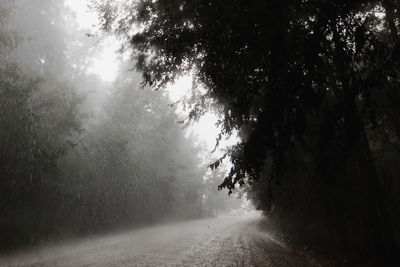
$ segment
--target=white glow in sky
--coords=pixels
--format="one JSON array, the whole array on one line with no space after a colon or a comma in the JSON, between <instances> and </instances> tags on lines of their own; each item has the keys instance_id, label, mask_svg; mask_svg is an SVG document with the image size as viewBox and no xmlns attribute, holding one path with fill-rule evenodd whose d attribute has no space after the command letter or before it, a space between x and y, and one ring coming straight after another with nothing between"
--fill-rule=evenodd
<instances>
[{"instance_id":1,"label":"white glow in sky","mask_svg":"<svg viewBox=\"0 0 400 267\"><path fill-rule=\"evenodd\" d=\"M96 14L95 13L90 11L88 5L89 2L86 0L64 0L65 5L69 7L75 13L77 22L80 28L85 29L90 29L99 22Z\"/></svg>"},{"instance_id":2,"label":"white glow in sky","mask_svg":"<svg viewBox=\"0 0 400 267\"><path fill-rule=\"evenodd\" d=\"M99 75L102 80L112 82L116 78L120 62L118 58L118 53L117 51L120 46L120 44L116 38L109 37L101 43L101 47L93 59L93 64L88 68L88 72ZM209 151L213 150L216 142L216 139L220 131L215 125L217 121L217 116L212 113L208 113L201 118L198 122L191 125L188 130L196 135L200 142L204 143ZM90 33L98 23L97 15L88 9L88 0L65 0L65 4L75 13L77 23L81 29L87 29L88 33ZM192 80L189 75L181 78L167 88L171 101L176 102L182 97L190 91L192 84ZM220 147L222 149L228 145L231 145L236 143L238 139L235 136L226 141L222 139ZM183 111L178 109L178 113L186 113ZM218 157L221 153L216 152L216 157Z\"/></svg>"},{"instance_id":3,"label":"white glow in sky","mask_svg":"<svg viewBox=\"0 0 400 267\"><path fill-rule=\"evenodd\" d=\"M211 151L213 150L216 144L216 139L220 131L215 125L218 119L218 117L213 113L208 113L201 117L199 121L195 123L191 126L192 131L206 144L208 150ZM214 157L218 157L222 156L224 149L228 146L236 144L238 142L238 138L235 136L233 136L227 140L223 138L220 142L219 147L215 153Z\"/></svg>"},{"instance_id":4,"label":"white glow in sky","mask_svg":"<svg viewBox=\"0 0 400 267\"><path fill-rule=\"evenodd\" d=\"M88 72L94 74L99 75L102 80L111 82L115 80L116 78L119 66L118 54L117 50L119 49L120 45L115 38L109 37L110 38L103 39L101 43L98 48L99 50L93 59L92 65L88 68ZM89 1L85 0L65 0L65 5L73 11L75 15L76 21L80 29L84 29L89 34L96 29L96 25L98 25L99 21L95 12L91 11L88 5Z\"/></svg>"},{"instance_id":5,"label":"white glow in sky","mask_svg":"<svg viewBox=\"0 0 400 267\"><path fill-rule=\"evenodd\" d=\"M217 137L221 130L217 128L215 124L217 123L218 118L216 114L209 112L201 117L198 122L193 123L188 130L198 136L200 140L204 143L209 151L213 150L215 146ZM189 94L192 86L192 79L190 75L182 77L173 84L167 87L170 99L174 102L178 101L185 95ZM223 149L227 146L231 145L236 144L238 140L236 137L233 137L228 140L223 139L220 143L220 148ZM182 113L185 114L185 111L178 108L178 113ZM217 155L215 156L220 156L220 153Z\"/></svg>"},{"instance_id":6,"label":"white glow in sky","mask_svg":"<svg viewBox=\"0 0 400 267\"><path fill-rule=\"evenodd\" d=\"M107 81L111 82L116 79L119 68L120 61L118 58L119 54L118 49L120 48L120 44L118 42L115 38L110 37L105 40L103 40L101 49L100 50L95 58L93 58L93 62L92 66L88 68L88 72L99 75L103 81Z\"/></svg>"},{"instance_id":7,"label":"white glow in sky","mask_svg":"<svg viewBox=\"0 0 400 267\"><path fill-rule=\"evenodd\" d=\"M175 102L179 100L185 95L189 93L192 85L192 81L191 77L188 75L182 77L173 84L167 87L168 93L171 100Z\"/></svg>"}]
</instances>

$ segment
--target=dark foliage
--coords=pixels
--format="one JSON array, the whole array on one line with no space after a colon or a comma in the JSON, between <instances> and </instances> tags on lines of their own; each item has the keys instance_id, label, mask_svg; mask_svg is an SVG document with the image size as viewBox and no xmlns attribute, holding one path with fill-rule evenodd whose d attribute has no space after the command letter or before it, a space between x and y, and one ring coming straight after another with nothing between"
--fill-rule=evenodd
<instances>
[{"instance_id":1,"label":"dark foliage","mask_svg":"<svg viewBox=\"0 0 400 267\"><path fill-rule=\"evenodd\" d=\"M393 253L399 246L399 206L398 189L389 188L388 183L397 183L396 167L387 165L399 161L399 127L398 123L400 46L398 32L400 3L396 0L368 1L297 1L293 0L273 1L216 0L212 1L201 0L195 1L169 0L143 1L126 1L121 5L107 0L95 7L101 12L102 25L105 30L117 32L125 36L127 45L131 45L138 69L143 72L144 83L160 88L185 73L192 73L196 84L204 86L206 93L192 97L189 120L201 115L211 106L223 115L222 133L228 134L238 129L243 141L227 151L232 163L232 169L220 186L231 189L248 181L261 180L252 187L254 200L259 201L262 208L275 207L298 234L305 225L315 225L303 231L308 236L317 231L316 243L323 241L343 250L359 253L376 250L384 254ZM210 166L217 167L219 160Z\"/></svg>"}]
</instances>

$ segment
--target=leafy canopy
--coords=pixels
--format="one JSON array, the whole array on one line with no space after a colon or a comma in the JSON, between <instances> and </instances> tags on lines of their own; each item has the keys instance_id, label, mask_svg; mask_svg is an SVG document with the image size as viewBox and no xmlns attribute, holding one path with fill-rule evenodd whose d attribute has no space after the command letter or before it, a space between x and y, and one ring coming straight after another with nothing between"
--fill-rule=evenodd
<instances>
[{"instance_id":1,"label":"leafy canopy","mask_svg":"<svg viewBox=\"0 0 400 267\"><path fill-rule=\"evenodd\" d=\"M367 124L375 125L380 122L376 117L372 91L387 86L395 87L398 82L398 67L399 39L397 30L399 4L397 0L337 1L289 0L220 0L210 1L158 0L124 1L122 5L112 1L105 0L96 4L104 30L116 32L126 37L126 47L131 47L139 69L143 72L144 83L160 88L176 79L184 73L192 73L195 85L201 85L206 89L204 94L199 94L193 99L189 119L195 118L211 107L216 108L222 115L221 125L223 135L238 129L243 141L228 151L233 167L221 186L231 189L237 184L243 184L247 178L256 180L262 171L266 158L270 156L273 161L272 176L278 180L284 168L285 153L295 146L307 146L305 131L311 125L310 120L318 120L323 129L321 134L323 139L333 143L344 150L351 149L353 141L359 137L362 126L361 117L368 117ZM219 165L219 160L211 166Z\"/></svg>"}]
</instances>

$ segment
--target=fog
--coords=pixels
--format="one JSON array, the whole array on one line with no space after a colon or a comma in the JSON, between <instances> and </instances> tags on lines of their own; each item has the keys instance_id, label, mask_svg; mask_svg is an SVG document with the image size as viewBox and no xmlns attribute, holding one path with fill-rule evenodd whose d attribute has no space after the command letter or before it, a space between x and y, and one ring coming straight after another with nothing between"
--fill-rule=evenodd
<instances>
[{"instance_id":1,"label":"fog","mask_svg":"<svg viewBox=\"0 0 400 267\"><path fill-rule=\"evenodd\" d=\"M206 166L219 155L210 154L210 143L214 144L218 130L213 121L204 120L190 125L183 125L178 123L186 113L182 105L176 104L190 88L190 77L171 85L165 90L155 91L151 88L141 86L141 75L132 70L132 62L129 55L117 52L121 45L116 37L99 31L95 26L96 18L88 9L87 4L80 1L34 1L26 0L6 1L0 3L1 119L1 219L0 244L2 249L8 250L28 245L33 246L56 239L65 239L165 222L213 217L233 211L244 213L251 209L250 204L236 194L228 197L227 190L218 192L217 188L225 174L211 172ZM208 115L215 120L216 115Z\"/></svg>"},{"instance_id":2,"label":"fog","mask_svg":"<svg viewBox=\"0 0 400 267\"><path fill-rule=\"evenodd\" d=\"M379 265L398 263L400 247L400 184L398 179L400 171L400 64L400 5L398 0L366 1L267 1L59 0L0 0L0 266L354 266L366 264Z\"/></svg>"}]
</instances>

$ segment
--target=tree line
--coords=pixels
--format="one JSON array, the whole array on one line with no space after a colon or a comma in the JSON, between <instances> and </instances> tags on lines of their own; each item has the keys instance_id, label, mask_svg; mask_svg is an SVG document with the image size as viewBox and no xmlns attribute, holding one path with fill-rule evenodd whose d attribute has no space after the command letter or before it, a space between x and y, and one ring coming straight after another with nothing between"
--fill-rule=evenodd
<instances>
[{"instance_id":1,"label":"tree line","mask_svg":"<svg viewBox=\"0 0 400 267\"><path fill-rule=\"evenodd\" d=\"M203 195L207 193L202 180L205 170L199 162L200 148L195 146L188 135L177 122L179 119L166 93L140 89L140 77L135 78L125 65L121 65L117 81L110 83L103 82L95 75L88 73L96 44L101 41L98 37L88 38L85 29L79 29L63 2L56 0L34 1L25 0L11 1L0 2L0 242L1 249L8 249L21 245L36 244L48 239L106 231L170 219L197 218L204 215L202 203Z\"/></svg>"},{"instance_id":2,"label":"tree line","mask_svg":"<svg viewBox=\"0 0 400 267\"><path fill-rule=\"evenodd\" d=\"M193 94L188 120L196 119L210 109L220 113L221 137L239 131L241 142L227 151L227 155L211 164L212 169L228 158L233 166L219 187L231 190L246 184L249 195L260 209L274 211L273 220L294 239L310 245L315 248L341 254L395 256L400 246L399 149L400 140L399 131L399 18L400 3L396 0L346 1L333 0L321 1L274 0L262 1L227 0L173 1L125 1L121 3L104 0L95 5L101 16L103 30L121 35L132 50L136 66L143 74L144 82L156 88L162 88L184 72L193 73L195 88L200 86L205 89Z\"/></svg>"}]
</instances>

